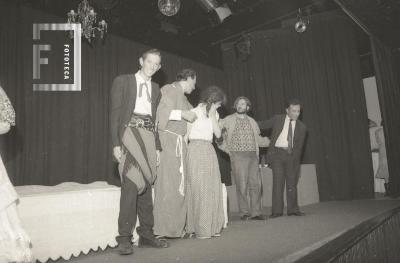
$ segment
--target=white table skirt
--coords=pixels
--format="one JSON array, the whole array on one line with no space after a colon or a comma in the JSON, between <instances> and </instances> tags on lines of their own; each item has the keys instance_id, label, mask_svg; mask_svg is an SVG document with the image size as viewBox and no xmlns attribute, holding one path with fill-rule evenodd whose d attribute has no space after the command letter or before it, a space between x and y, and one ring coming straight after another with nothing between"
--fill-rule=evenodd
<instances>
[{"instance_id":1,"label":"white table skirt","mask_svg":"<svg viewBox=\"0 0 400 263\"><path fill-rule=\"evenodd\" d=\"M96 182L89 184L82 184L67 182L52 187L35 185L15 187L20 199L18 206L19 212L24 229L28 232L32 240L33 247L33 251L35 258L42 262L52 259L55 260L61 257L67 260L71 258L72 255L77 256L82 252L86 254L91 250L105 249L108 245L112 247L116 245L115 237L118 235L118 226L117 222L119 210L120 188L115 186L109 185L105 182ZM137 240L136 232L135 236Z\"/></svg>"}]
</instances>

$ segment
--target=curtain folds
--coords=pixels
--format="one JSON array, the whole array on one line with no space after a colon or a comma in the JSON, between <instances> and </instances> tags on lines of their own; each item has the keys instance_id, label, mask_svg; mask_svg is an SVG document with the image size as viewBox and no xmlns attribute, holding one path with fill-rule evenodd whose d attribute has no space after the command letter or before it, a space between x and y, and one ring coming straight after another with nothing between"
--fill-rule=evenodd
<instances>
[{"instance_id":1,"label":"curtain folds","mask_svg":"<svg viewBox=\"0 0 400 263\"><path fill-rule=\"evenodd\" d=\"M392 196L396 197L400 196L400 147L400 116L397 111L400 106L400 81L399 77L400 69L400 56L399 51L393 51L378 39L371 37L371 43L378 93L379 101L381 108L385 138L386 149L388 162L389 173L390 191Z\"/></svg>"},{"instance_id":2,"label":"curtain folds","mask_svg":"<svg viewBox=\"0 0 400 263\"><path fill-rule=\"evenodd\" d=\"M335 200L373 197L373 177L365 97L362 85L359 60L353 30L349 20L339 14L331 13L313 16L306 32L299 34L291 27L275 30L255 32L250 34L251 46L251 55L246 62L240 61L235 54L234 43L226 44L222 47L225 73L226 85L232 98L241 95L247 95L253 103L253 112L257 120L269 118L278 113L284 113L286 99L299 98L303 104L302 118L308 128L308 135L302 163L315 163L316 165L321 200Z\"/></svg>"},{"instance_id":3,"label":"curtain folds","mask_svg":"<svg viewBox=\"0 0 400 263\"><path fill-rule=\"evenodd\" d=\"M32 87L32 44L32 23L65 23L63 19L8 1L0 1L0 8L3 12L0 18L0 74L1 84L9 96L16 111L17 124L9 134L0 136L1 144L3 145L2 156L5 160L10 178L15 185L54 185L62 182L71 181L82 183L89 183L95 181L106 181L117 185L119 181L112 159L108 123L109 95L113 78L120 74L135 73L139 66L139 56L150 47L136 43L124 38L108 35L105 43L97 42L92 47L82 40L82 90L78 92L33 92ZM154 80L161 85L174 80L177 71L185 67L190 67L197 71L199 87L215 84L221 85L222 72L218 69L208 66L164 52L162 52L162 69L155 76ZM53 50L68 41L67 34L53 33L49 36L42 32L40 44L50 37ZM49 78L59 71L42 64L41 79ZM51 51L42 53L42 57L49 57L49 65L54 55Z\"/></svg>"}]
</instances>

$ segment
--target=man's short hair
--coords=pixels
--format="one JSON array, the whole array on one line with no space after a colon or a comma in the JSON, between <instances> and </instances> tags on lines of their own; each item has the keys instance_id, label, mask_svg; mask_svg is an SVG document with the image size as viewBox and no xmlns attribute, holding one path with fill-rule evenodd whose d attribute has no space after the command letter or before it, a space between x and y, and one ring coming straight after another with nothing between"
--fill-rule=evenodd
<instances>
[{"instance_id":1,"label":"man's short hair","mask_svg":"<svg viewBox=\"0 0 400 263\"><path fill-rule=\"evenodd\" d=\"M292 105L299 105L300 107L301 108L302 108L302 104L301 104L300 100L296 99L289 99L286 103L286 108L288 108Z\"/></svg>"},{"instance_id":2,"label":"man's short hair","mask_svg":"<svg viewBox=\"0 0 400 263\"><path fill-rule=\"evenodd\" d=\"M162 58L161 53L158 49L150 49L148 50L144 52L143 52L142 56L141 56L143 60L145 60L148 54L152 54L156 55L160 57L160 59Z\"/></svg>"},{"instance_id":3,"label":"man's short hair","mask_svg":"<svg viewBox=\"0 0 400 263\"><path fill-rule=\"evenodd\" d=\"M181 72L180 70L176 76L176 81L187 80L189 77L193 79L196 77L196 72L192 69L182 69Z\"/></svg>"},{"instance_id":4,"label":"man's short hair","mask_svg":"<svg viewBox=\"0 0 400 263\"><path fill-rule=\"evenodd\" d=\"M244 101L245 99L246 105L250 108L246 111L249 111L251 107L251 103L249 99L247 97L243 96L240 96L236 98L233 105L233 108L236 109L237 105L239 102L239 101L243 99Z\"/></svg>"}]
</instances>

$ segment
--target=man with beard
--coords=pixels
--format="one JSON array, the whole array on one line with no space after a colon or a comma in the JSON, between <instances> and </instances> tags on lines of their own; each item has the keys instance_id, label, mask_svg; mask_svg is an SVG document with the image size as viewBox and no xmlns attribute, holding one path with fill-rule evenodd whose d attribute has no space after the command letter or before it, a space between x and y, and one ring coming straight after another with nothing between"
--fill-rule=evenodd
<instances>
[{"instance_id":1,"label":"man with beard","mask_svg":"<svg viewBox=\"0 0 400 263\"><path fill-rule=\"evenodd\" d=\"M235 113L228 116L220 122L221 127L226 130L223 137L223 142L218 146L230 155L232 171L236 185L239 210L241 216L241 220L266 220L267 217L261 213L261 180L258 167L259 157L259 147L267 147L269 144L269 138L260 136L260 130L255 120L246 114L250 110L251 104L248 98L241 96L236 99L234 103ZM248 201L248 193L250 197Z\"/></svg>"}]
</instances>

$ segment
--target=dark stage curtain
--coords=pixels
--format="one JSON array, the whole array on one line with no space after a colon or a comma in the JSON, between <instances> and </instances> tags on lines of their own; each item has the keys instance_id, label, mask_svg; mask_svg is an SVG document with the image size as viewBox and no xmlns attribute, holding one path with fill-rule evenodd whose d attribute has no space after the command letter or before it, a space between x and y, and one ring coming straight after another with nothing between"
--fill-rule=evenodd
<instances>
[{"instance_id":1,"label":"dark stage curtain","mask_svg":"<svg viewBox=\"0 0 400 263\"><path fill-rule=\"evenodd\" d=\"M400 117L398 110L400 107L400 81L399 77L400 71L400 55L398 50L392 50L379 40L371 36L371 42L376 78L379 100L383 122L384 122L383 126L384 130L389 172L389 178L391 191L391 195L396 196L400 196L400 142Z\"/></svg>"},{"instance_id":2,"label":"dark stage curtain","mask_svg":"<svg viewBox=\"0 0 400 263\"><path fill-rule=\"evenodd\" d=\"M17 125L7 135L1 136L2 156L5 161L9 175L15 185L28 185L32 184L53 185L68 181L87 183L100 180L118 185L119 179L116 175L111 153L108 118L109 106L109 94L113 78L119 74L134 73L138 70L138 59L142 52L151 48L110 34L104 43L98 42L91 47L82 39L82 92L34 92L32 88L32 44L32 23L65 23L65 18L55 17L33 9L19 6L9 1L0 1L0 9L3 13L0 17L0 74L1 84L9 96L16 111ZM161 71L154 78L160 85L173 81L178 70L188 66L198 71L198 87L214 84L221 85L222 71L162 51L163 58ZM51 42L54 48L69 41L66 34L55 34ZM48 66L41 66L43 79L60 72L57 68L53 69ZM42 57L48 57L51 65L52 53L46 51Z\"/></svg>"},{"instance_id":3,"label":"dark stage curtain","mask_svg":"<svg viewBox=\"0 0 400 263\"><path fill-rule=\"evenodd\" d=\"M335 13L313 16L307 31L301 34L295 32L292 26L277 30L250 33L251 55L245 62L238 59L235 53L234 43L227 44L222 47L228 92L232 101L236 96L243 95L248 96L254 105L253 112L256 119L261 120L269 118L278 113L284 113L285 101L290 98L299 98L304 105L302 119L308 127L308 136L303 157L303 163L315 163L317 171L320 196L321 201L332 200L366 198L373 197L373 174L368 129L366 105L360 71L360 64L352 26L347 18Z\"/></svg>"}]
</instances>

